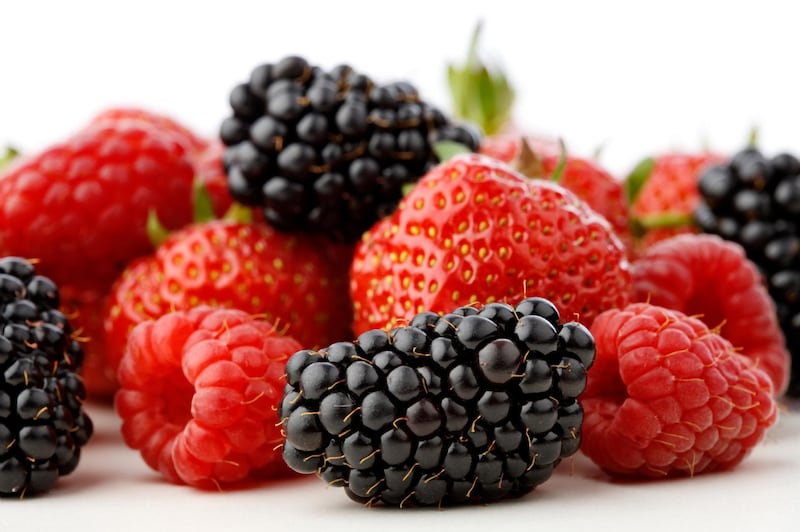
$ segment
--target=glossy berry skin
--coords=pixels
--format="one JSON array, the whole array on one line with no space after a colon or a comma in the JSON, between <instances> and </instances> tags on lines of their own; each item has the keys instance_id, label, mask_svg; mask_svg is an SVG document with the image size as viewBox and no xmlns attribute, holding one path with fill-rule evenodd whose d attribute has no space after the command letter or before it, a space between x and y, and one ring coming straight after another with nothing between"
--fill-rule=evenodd
<instances>
[{"instance_id":1,"label":"glossy berry skin","mask_svg":"<svg viewBox=\"0 0 800 532\"><path fill-rule=\"evenodd\" d=\"M82 449L92 435L92 422L81 406L86 396L78 373L83 360L82 348L67 318L59 309L60 298L57 285L49 278L39 275L32 264L18 257L0 257L0 497L24 497L48 492L60 477L72 473L79 464Z\"/></svg>"},{"instance_id":2,"label":"glossy berry skin","mask_svg":"<svg viewBox=\"0 0 800 532\"><path fill-rule=\"evenodd\" d=\"M596 161L567 154L565 165L559 179L558 184L571 191L610 223L617 235L627 246L630 242L628 211L621 181L616 178L607 171ZM531 178L550 179L558 166L560 157L560 148L557 142L539 138L523 137L536 158L535 164L519 164L522 136L509 134L500 134L483 139L479 152L511 164L520 172Z\"/></svg>"},{"instance_id":3,"label":"glossy berry skin","mask_svg":"<svg viewBox=\"0 0 800 532\"><path fill-rule=\"evenodd\" d=\"M363 333L353 342L338 342L320 350L300 350L286 364L287 385L279 411L286 438L283 448L284 461L297 472L316 474L329 485L343 487L348 496L359 503L399 506L483 503L526 494L548 479L559 462L579 450L583 412L578 398L586 386L586 371L593 363L595 346L588 329L574 321L561 325L556 307L543 298L528 298L514 307L501 303L457 308L444 316L428 311L416 315L408 325L387 331L375 329Z\"/></svg>"},{"instance_id":4,"label":"glossy berry skin","mask_svg":"<svg viewBox=\"0 0 800 532\"><path fill-rule=\"evenodd\" d=\"M776 395L780 395L787 390L790 374L790 356L776 315L775 306L756 266L746 257L743 247L714 235L684 234L655 243L631 266L635 301L645 301L697 317L736 347L739 353L749 359L771 378Z\"/></svg>"},{"instance_id":5,"label":"glossy berry skin","mask_svg":"<svg viewBox=\"0 0 800 532\"><path fill-rule=\"evenodd\" d=\"M138 323L161 316L172 310L186 310L202 304L218 307L234 308L264 317L308 346L318 346L349 335L349 303L345 270L341 259L333 258L329 251L339 248L326 241L280 233L266 225L217 220L208 223L193 225L171 235L152 255L132 262L116 283L108 300L105 314L106 356L109 367L116 368L125 349L128 334Z\"/></svg>"},{"instance_id":6,"label":"glossy berry skin","mask_svg":"<svg viewBox=\"0 0 800 532\"><path fill-rule=\"evenodd\" d=\"M115 397L115 408L122 421L122 436L128 446L139 451L146 464L172 482L207 489L215 489L250 478L255 474L277 474L284 470L279 453L273 449L282 441L276 410L284 384L283 370L286 358L301 347L296 340L279 334L274 325L243 311L199 306L191 310L174 312L137 326L131 334L129 347L119 368L120 388Z\"/></svg>"},{"instance_id":7,"label":"glossy berry skin","mask_svg":"<svg viewBox=\"0 0 800 532\"><path fill-rule=\"evenodd\" d=\"M697 232L696 228L692 221L692 215L700 200L698 181L701 172L709 166L722 163L725 159L722 155L711 152L692 153L676 152L668 152L646 160L637 167L639 175L629 177L625 187L630 187L632 179L640 180L641 184L629 207L631 219L638 239L637 250L643 251L656 242L680 234ZM660 217L663 221L666 217L671 219L669 223L657 222ZM647 227L652 222L656 227Z\"/></svg>"},{"instance_id":8,"label":"glossy berry skin","mask_svg":"<svg viewBox=\"0 0 800 532\"><path fill-rule=\"evenodd\" d=\"M582 402L585 410L583 452L600 467L613 476L652 478L690 476L737 466L763 438L766 431L776 420L777 410L770 378L749 360L741 355L729 341L712 331L701 321L676 311L645 303L635 303L623 309L608 311L598 316L591 328L597 347L597 358Z\"/></svg>"},{"instance_id":9,"label":"glossy berry skin","mask_svg":"<svg viewBox=\"0 0 800 532\"><path fill-rule=\"evenodd\" d=\"M231 115L221 123L220 138L227 148L224 157L231 195L239 202L263 209L265 219L279 229L324 234L338 241L354 242L376 221L393 210L403 193L404 186L418 180L430 166L438 162L432 146L440 140L454 141L476 150L479 138L472 128L455 124L440 111L422 99L415 88L405 81L381 85L344 64L327 72L298 56L288 56L274 63L262 64L253 70L248 81L235 86L230 93Z\"/></svg>"},{"instance_id":10,"label":"glossy berry skin","mask_svg":"<svg viewBox=\"0 0 800 532\"><path fill-rule=\"evenodd\" d=\"M354 305L356 334L372 328L390 327L424 310L443 312L455 305L483 302L520 300L526 294L539 295L554 302L562 316L577 317L587 324L601 311L625 305L629 299L630 277L624 248L606 221L568 190L544 180L529 180L498 161L481 155L467 155L454 158L430 171L403 200L395 214L375 225L358 245L351 270L350 290Z\"/></svg>"},{"instance_id":11,"label":"glossy berry skin","mask_svg":"<svg viewBox=\"0 0 800 532\"><path fill-rule=\"evenodd\" d=\"M103 120L36 155L21 158L5 171L0 179L0 256L10 254L38 259L40 271L61 283L107 287L131 259L148 253L152 248L145 231L148 211L155 211L165 226L174 230L192 219L191 193L194 172L185 147L171 135L163 132L148 122L136 119L118 120Z\"/></svg>"},{"instance_id":12,"label":"glossy berry skin","mask_svg":"<svg viewBox=\"0 0 800 532\"><path fill-rule=\"evenodd\" d=\"M769 158L755 147L748 147L735 154L727 164L710 167L700 176L699 187L702 198L695 211L695 221L704 232L718 235L743 246L749 259L757 265L764 278L777 309L777 315L793 360L788 395L800 396L800 223L800 161L792 154L782 153Z\"/></svg>"}]
</instances>

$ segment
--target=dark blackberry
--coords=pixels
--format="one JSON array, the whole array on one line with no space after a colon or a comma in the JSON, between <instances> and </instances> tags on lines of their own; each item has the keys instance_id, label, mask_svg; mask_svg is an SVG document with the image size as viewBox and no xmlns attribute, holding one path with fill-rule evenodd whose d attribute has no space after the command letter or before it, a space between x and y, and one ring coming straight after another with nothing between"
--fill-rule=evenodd
<instances>
[{"instance_id":1,"label":"dark blackberry","mask_svg":"<svg viewBox=\"0 0 800 532\"><path fill-rule=\"evenodd\" d=\"M58 310L59 300L58 288L50 279L36 274L32 264L20 257L0 257L0 497L21 497L48 491L60 476L71 473L78 465L81 449L92 435L92 420L81 410L86 391L77 373L82 362L82 351L64 315Z\"/></svg>"},{"instance_id":2,"label":"dark blackberry","mask_svg":"<svg viewBox=\"0 0 800 532\"><path fill-rule=\"evenodd\" d=\"M241 203L263 209L267 220L281 230L325 233L337 240L353 242L378 219L391 213L402 195L404 186L417 180L437 161L432 144L444 140L455 141L476 152L481 138L471 126L453 123L442 112L422 100L414 87L405 81L380 85L348 66L339 66L327 72L296 56L289 56L275 63L258 66L252 71L249 81L235 86L228 97L233 114L222 122L219 135L227 148L223 159L232 196Z\"/></svg>"},{"instance_id":3,"label":"dark blackberry","mask_svg":"<svg viewBox=\"0 0 800 532\"><path fill-rule=\"evenodd\" d=\"M548 479L558 462L579 450L583 411L578 399L586 384L586 370L594 360L594 342L588 330L574 321L561 326L555 306L542 298L528 298L516 307L495 303L479 309L465 306L442 316L428 312L419 313L407 327L364 332L354 343L339 342L317 352L299 351L287 363L288 383L279 411L286 437L283 455L288 466L301 473L314 472L330 485L343 486L351 499L366 504L382 503L396 506L477 503L525 494Z\"/></svg>"},{"instance_id":4,"label":"dark blackberry","mask_svg":"<svg viewBox=\"0 0 800 532\"><path fill-rule=\"evenodd\" d=\"M778 319L792 357L790 383L786 394L800 396L800 160L791 154L784 153L768 158L752 145L735 154L728 163L709 167L699 177L698 183L701 199L695 213L695 221L704 232L716 234L743 246L749 259L756 264L764 276L771 296L776 304Z\"/></svg>"}]
</instances>

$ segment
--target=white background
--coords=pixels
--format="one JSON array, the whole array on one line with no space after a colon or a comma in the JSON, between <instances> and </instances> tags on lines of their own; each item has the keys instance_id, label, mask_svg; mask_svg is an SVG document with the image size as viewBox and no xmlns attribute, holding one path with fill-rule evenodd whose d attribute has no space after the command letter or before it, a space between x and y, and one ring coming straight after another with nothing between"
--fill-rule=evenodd
<instances>
[{"instance_id":1,"label":"white background","mask_svg":"<svg viewBox=\"0 0 800 532\"><path fill-rule=\"evenodd\" d=\"M34 152L74 131L98 111L110 105L138 105L173 115L199 132L213 136L228 111L226 94L258 64L296 53L328 68L345 61L380 80L410 79L428 99L447 109L449 105L444 75L446 62L462 60L474 22L484 19L483 52L504 65L518 90L517 121L521 126L540 133L562 136L574 152L587 154L604 145L603 163L620 175L642 156L671 149L698 150L707 145L726 152L742 146L751 128L758 125L766 151L800 148L797 8L787 8L793 2L633 2L437 1L432 0L249 2L230 0L215 3L152 1L5 1L0 12L0 145L10 143ZM347 500L341 490L325 489L316 478L221 495L163 484L133 453L122 446L111 410L91 405L99 430L75 473L63 479L51 495L27 501L0 500L0 530L228 530L426 530L488 530L503 526L548 530L797 530L800 468L800 413L783 408L781 420L762 446L735 472L667 482L614 484L581 457L524 500L478 508L403 512L363 509Z\"/></svg>"},{"instance_id":2,"label":"white background","mask_svg":"<svg viewBox=\"0 0 800 532\"><path fill-rule=\"evenodd\" d=\"M563 137L573 153L588 155L603 146L602 162L617 174L626 173L640 157L670 149L698 150L707 145L726 152L740 148L752 128L757 126L766 151L796 148L800 134L797 22L800 8L792 1L586 1L424 0L356 1L343 0L225 1L215 2L148 0L107 1L5 1L0 18L0 145L10 143L35 151L75 130L97 111L112 104L137 104L174 115L198 131L212 136L228 112L227 95L233 84L245 80L253 66L291 54L303 54L312 62L329 68L344 61L382 81L410 79L426 98L446 109L450 104L445 79L445 63L463 59L472 27L478 19L484 19L483 50L487 58L503 63L518 90L517 122L530 130Z\"/></svg>"}]
</instances>

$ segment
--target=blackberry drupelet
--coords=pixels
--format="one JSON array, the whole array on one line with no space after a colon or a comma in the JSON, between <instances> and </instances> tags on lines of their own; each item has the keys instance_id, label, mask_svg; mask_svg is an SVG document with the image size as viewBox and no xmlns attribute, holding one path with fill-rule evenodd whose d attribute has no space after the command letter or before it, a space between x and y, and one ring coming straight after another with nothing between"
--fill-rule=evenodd
<instances>
[{"instance_id":1,"label":"blackberry drupelet","mask_svg":"<svg viewBox=\"0 0 800 532\"><path fill-rule=\"evenodd\" d=\"M34 266L26 260L15 257L0 258L0 497L19 497L48 491L60 476L70 474L79 464L81 448L92 435L92 422L82 409L85 392L81 379L76 373L83 360L82 348L73 335L67 318L58 310L59 296L57 287L50 279L36 274Z\"/></svg>"},{"instance_id":2,"label":"blackberry drupelet","mask_svg":"<svg viewBox=\"0 0 800 532\"><path fill-rule=\"evenodd\" d=\"M229 95L233 113L221 123L220 136L226 147L224 163L232 196L243 204L263 208L266 219L278 228L289 231L298 230L328 234L335 239L350 242L357 240L375 221L393 211L402 195L404 185L417 181L437 160L431 146L439 140L452 140L477 151L480 138L471 127L453 123L439 110L422 100L414 87L405 81L382 85L344 65L326 71L297 56L289 56L273 64L263 64L252 71L249 81L236 86Z\"/></svg>"},{"instance_id":3,"label":"blackberry drupelet","mask_svg":"<svg viewBox=\"0 0 800 532\"><path fill-rule=\"evenodd\" d=\"M302 473L315 473L330 485L343 487L352 500L372 504L380 502L394 506L476 503L523 495L548 479L560 460L575 453L579 448L583 411L578 399L586 384L586 372L594 360L595 344L590 332L576 321L560 325L557 309L544 298L527 298L515 308L503 303L491 303L480 309L465 306L443 316L428 311L417 315L408 326L387 330L365 331L354 343L339 342L319 351L299 350L286 364L287 386L279 411L286 437L282 456L291 468Z\"/></svg>"},{"instance_id":4,"label":"blackberry drupelet","mask_svg":"<svg viewBox=\"0 0 800 532\"><path fill-rule=\"evenodd\" d=\"M792 356L792 374L787 394L800 397L800 221L800 161L792 154L782 153L771 158L765 157L756 147L748 147L735 154L728 164L711 166L699 176L701 200L695 212L695 221L704 232L715 234L743 245L749 259L755 263L764 275L771 295L776 304L779 322L785 336L788 349Z\"/></svg>"}]
</instances>

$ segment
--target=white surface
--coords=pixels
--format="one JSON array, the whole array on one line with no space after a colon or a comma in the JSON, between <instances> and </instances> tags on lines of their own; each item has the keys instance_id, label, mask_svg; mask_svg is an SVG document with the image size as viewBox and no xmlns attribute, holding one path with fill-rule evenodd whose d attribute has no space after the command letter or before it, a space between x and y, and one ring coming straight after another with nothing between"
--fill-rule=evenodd
<instances>
[{"instance_id":1,"label":"white surface","mask_svg":"<svg viewBox=\"0 0 800 532\"><path fill-rule=\"evenodd\" d=\"M474 21L484 19L484 55L502 61L518 90L517 120L529 129L563 137L572 152L587 155L604 146L602 161L617 173L627 172L640 157L671 148L698 150L704 144L729 152L742 146L752 126L760 127L762 146L769 151L794 147L800 134L796 102L800 87L796 66L798 3L781 0L715 1L678 0L649 2L615 0L605 1L485 0L372 2L347 0L261 1L230 0L215 2L147 0L41 0L4 2L0 38L0 145L10 142L34 151L78 128L97 111L111 104L138 104L172 114L199 131L212 135L228 112L227 95L234 84L245 80L254 66L296 52L327 68L346 61L380 81L411 79L426 98L448 109L444 63L463 60Z\"/></svg>"},{"instance_id":2,"label":"white surface","mask_svg":"<svg viewBox=\"0 0 800 532\"><path fill-rule=\"evenodd\" d=\"M257 65L296 52L327 68L344 61L382 81L410 78L428 99L447 109L444 63L461 60L474 22L484 18L483 50L504 64L518 90L517 120L526 128L563 137L574 152L588 154L603 144L603 163L622 174L642 156L670 148L697 149L705 142L721 151L740 148L752 126L759 126L765 150L798 149L800 122L796 107L800 84L796 66L798 5L795 1L705 2L674 0L667 2L551 2L487 0L374 2L330 1L276 2L199 2L54 0L4 3L0 17L0 145L12 143L27 151L39 150L81 126L91 115L112 104L136 104L169 113L199 131L212 136L228 112L227 93ZM493 531L501 527L554 531L797 530L800 525L800 410L786 411L765 441L736 471L665 482L612 483L583 457L563 463L552 479L524 499L482 507L402 511L363 508L315 478L281 482L234 493L208 493L166 484L120 441L115 417L109 410L90 405L98 430L75 473L61 480L49 496L24 501L0 500L0 532L53 530L72 531L242 530L277 531Z\"/></svg>"},{"instance_id":3,"label":"white surface","mask_svg":"<svg viewBox=\"0 0 800 532\"><path fill-rule=\"evenodd\" d=\"M0 531L152 532L164 530L191 530L195 532L252 531L300 532L307 531L456 532L512 530L617 532L734 531L774 532L797 531L800 521L798 480L800 476L800 404L783 408L779 420L761 444L736 470L665 481L631 482L613 481L580 454L562 463L551 479L523 498L475 507L397 509L377 507L369 509L351 501L341 488L329 487L314 476L258 484L242 491L207 492L168 483L144 464L138 453L123 446L116 416L108 406L88 405L88 411L97 424L95 438L86 446L80 465L72 475L61 478L52 492L36 499L0 500Z\"/></svg>"}]
</instances>

